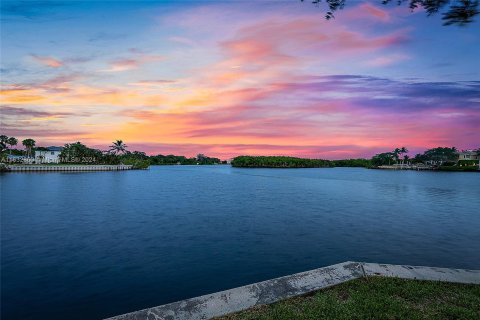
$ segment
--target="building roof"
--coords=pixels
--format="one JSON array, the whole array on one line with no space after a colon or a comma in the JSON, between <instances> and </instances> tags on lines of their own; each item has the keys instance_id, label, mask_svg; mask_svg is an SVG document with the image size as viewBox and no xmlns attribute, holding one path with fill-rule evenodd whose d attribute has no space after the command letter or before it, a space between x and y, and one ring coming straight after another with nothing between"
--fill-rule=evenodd
<instances>
[{"instance_id":1,"label":"building roof","mask_svg":"<svg viewBox=\"0 0 480 320\"><path fill-rule=\"evenodd\" d=\"M478 154L480 151L478 150L463 150L459 153L462 154Z\"/></svg>"},{"instance_id":2,"label":"building roof","mask_svg":"<svg viewBox=\"0 0 480 320\"><path fill-rule=\"evenodd\" d=\"M50 147L45 148L49 151L62 151L63 149L63 147L50 146Z\"/></svg>"}]
</instances>

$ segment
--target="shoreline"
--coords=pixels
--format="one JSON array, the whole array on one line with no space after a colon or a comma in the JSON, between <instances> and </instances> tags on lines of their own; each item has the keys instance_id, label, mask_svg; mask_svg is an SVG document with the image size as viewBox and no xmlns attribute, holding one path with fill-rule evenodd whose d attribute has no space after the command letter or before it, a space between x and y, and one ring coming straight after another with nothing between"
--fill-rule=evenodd
<instances>
[{"instance_id":1,"label":"shoreline","mask_svg":"<svg viewBox=\"0 0 480 320\"><path fill-rule=\"evenodd\" d=\"M13 172L83 172L106 171L145 170L149 168L139 168L132 165L97 165L63 164L15 164L11 165L2 163L0 166L0 172L4 173ZM407 171L419 171L442 172L475 172L480 173L480 169L476 167L439 167L407 166L386 165L375 167L353 166L269 166L241 166L231 165L232 168L247 169L322 169L345 168L358 168L380 170ZM183 166L176 164L162 164L160 165L150 165L153 166ZM228 165L226 164L215 164L218 165ZM186 165L189 166L199 166L197 165Z\"/></svg>"}]
</instances>

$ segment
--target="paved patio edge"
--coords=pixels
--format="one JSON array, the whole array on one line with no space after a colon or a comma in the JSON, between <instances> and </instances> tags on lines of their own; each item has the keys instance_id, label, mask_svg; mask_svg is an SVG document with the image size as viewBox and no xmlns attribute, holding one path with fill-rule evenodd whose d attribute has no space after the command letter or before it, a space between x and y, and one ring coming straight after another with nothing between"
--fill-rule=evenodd
<instances>
[{"instance_id":1,"label":"paved patio edge","mask_svg":"<svg viewBox=\"0 0 480 320\"><path fill-rule=\"evenodd\" d=\"M404 279L429 280L434 281L440 281L470 284L480 284L480 270L453 269L449 268L443 268L419 266L399 265L382 264L372 263L362 263L363 268L366 276L375 276L396 277Z\"/></svg>"},{"instance_id":2,"label":"paved patio edge","mask_svg":"<svg viewBox=\"0 0 480 320\"><path fill-rule=\"evenodd\" d=\"M146 309L109 318L106 320L142 320L146 319L167 320L207 319L244 310L259 305L268 304L288 298L304 294L366 276L377 276L396 277L406 279L445 281L457 283L480 284L480 270L472 270L400 265L354 262L346 262L329 266L265 281L172 303Z\"/></svg>"}]
</instances>

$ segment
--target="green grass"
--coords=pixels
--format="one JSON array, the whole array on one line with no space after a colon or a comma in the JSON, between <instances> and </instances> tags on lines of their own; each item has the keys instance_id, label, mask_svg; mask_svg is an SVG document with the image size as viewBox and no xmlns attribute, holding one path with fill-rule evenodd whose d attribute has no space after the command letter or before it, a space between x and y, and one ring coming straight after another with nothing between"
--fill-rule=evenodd
<instances>
[{"instance_id":1,"label":"green grass","mask_svg":"<svg viewBox=\"0 0 480 320\"><path fill-rule=\"evenodd\" d=\"M218 318L224 320L253 319L390 319L480 319L480 285L467 285L428 281L406 280L393 278L369 277L351 281L307 295L293 298L269 305L255 307L248 310Z\"/></svg>"}]
</instances>

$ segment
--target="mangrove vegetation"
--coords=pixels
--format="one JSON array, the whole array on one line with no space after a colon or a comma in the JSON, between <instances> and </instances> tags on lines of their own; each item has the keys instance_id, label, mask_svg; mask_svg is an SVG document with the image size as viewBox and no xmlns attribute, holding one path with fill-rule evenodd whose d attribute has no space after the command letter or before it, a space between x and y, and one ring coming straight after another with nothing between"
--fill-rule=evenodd
<instances>
[{"instance_id":1,"label":"mangrove vegetation","mask_svg":"<svg viewBox=\"0 0 480 320\"><path fill-rule=\"evenodd\" d=\"M233 159L231 165L234 167L267 168L312 168L329 167L333 167L334 163L328 160L318 159L312 159L291 157L279 156L238 156Z\"/></svg>"}]
</instances>

